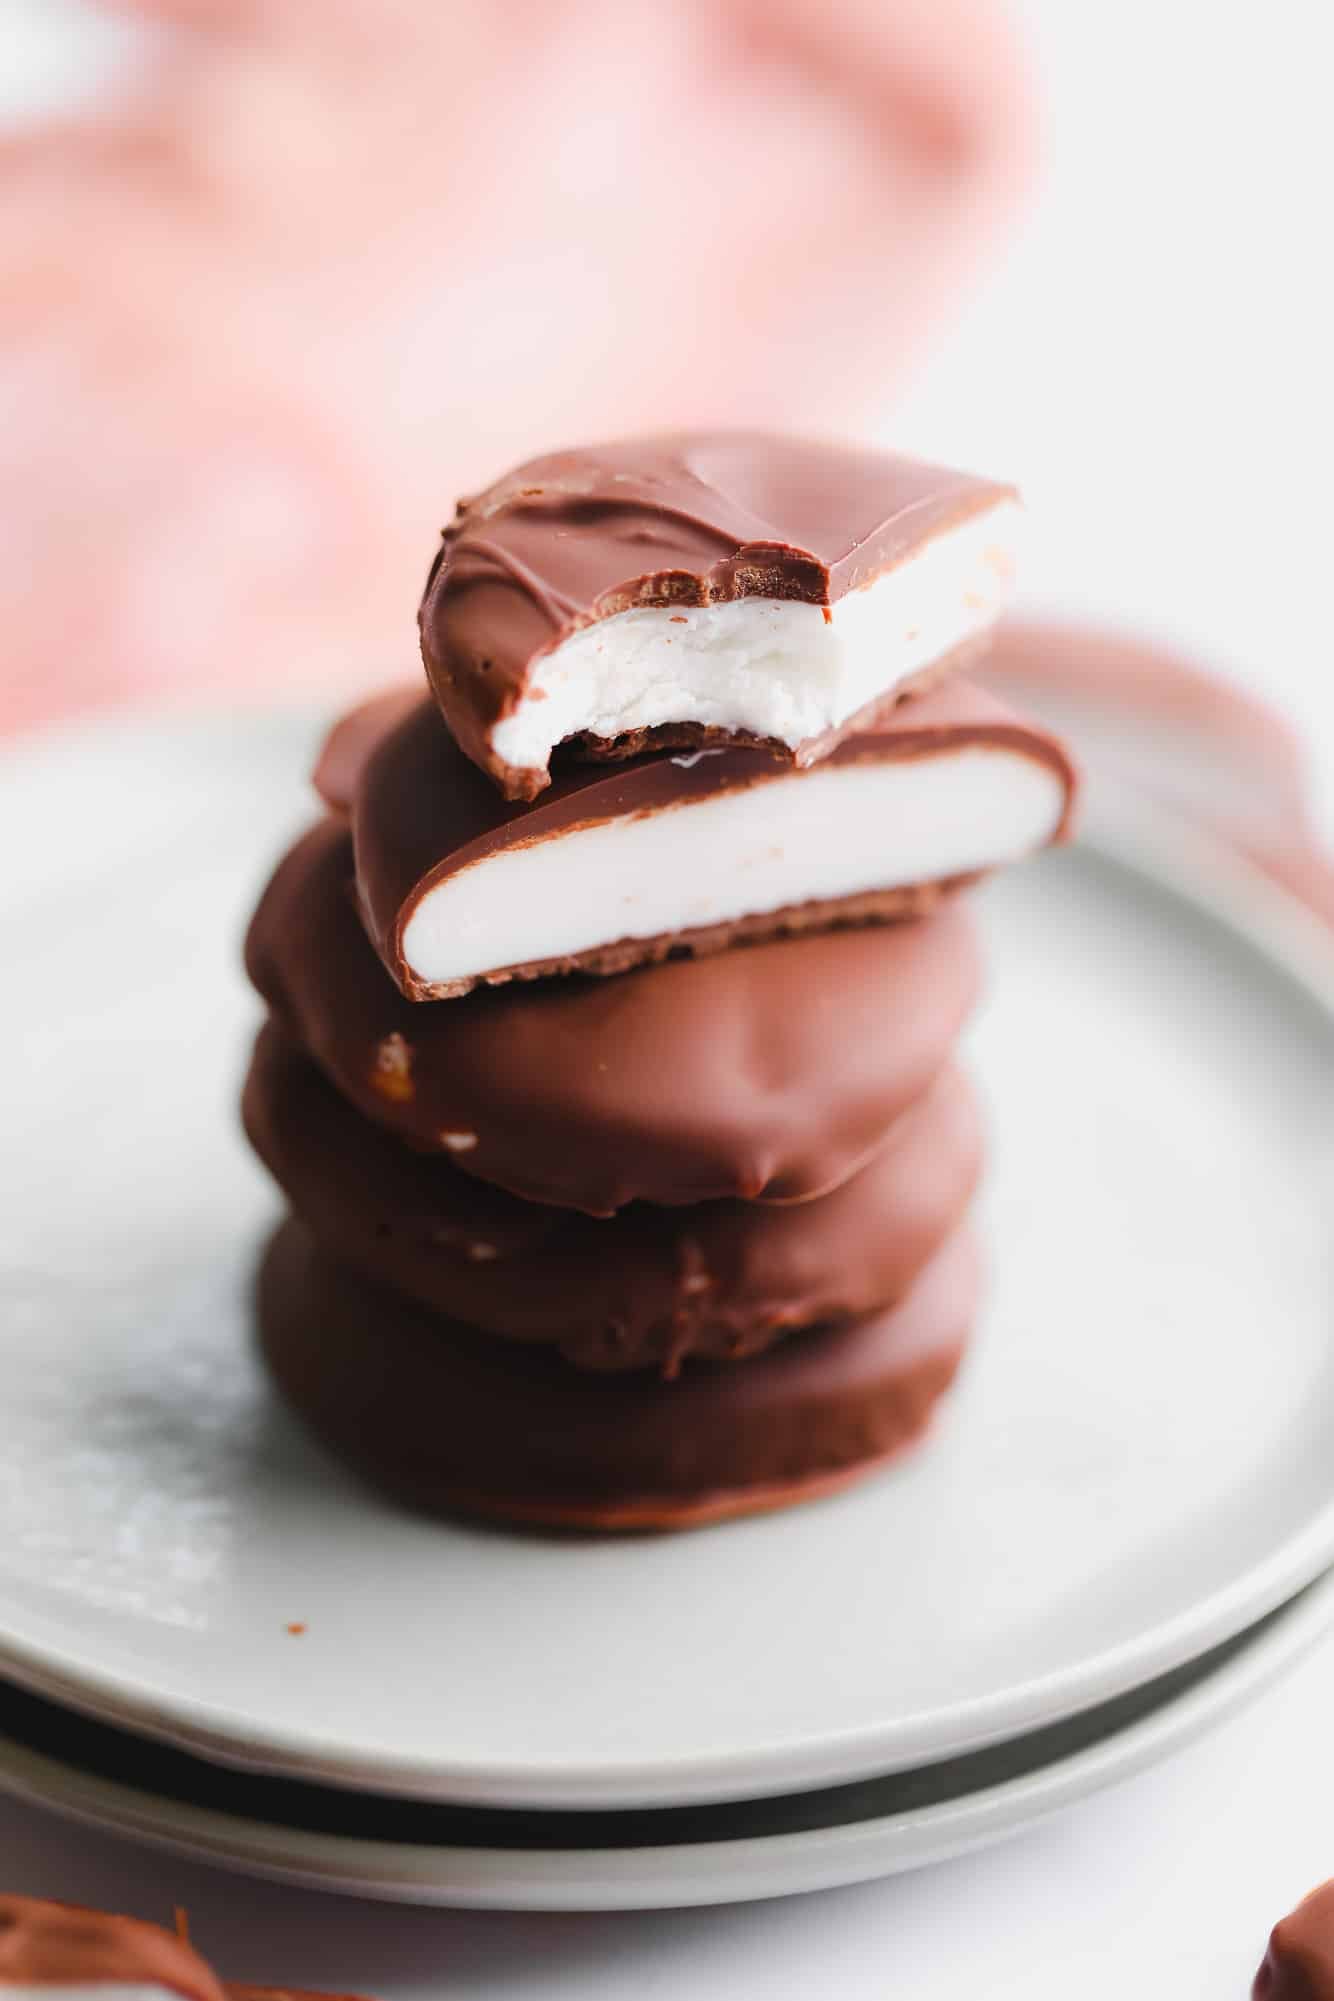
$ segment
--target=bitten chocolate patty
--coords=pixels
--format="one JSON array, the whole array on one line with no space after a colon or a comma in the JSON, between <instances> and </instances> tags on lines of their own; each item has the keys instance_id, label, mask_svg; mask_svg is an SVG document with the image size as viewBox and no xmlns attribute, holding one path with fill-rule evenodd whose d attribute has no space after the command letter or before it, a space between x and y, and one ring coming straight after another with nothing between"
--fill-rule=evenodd
<instances>
[{"instance_id":1,"label":"bitten chocolate patty","mask_svg":"<svg viewBox=\"0 0 1334 2001\"><path fill-rule=\"evenodd\" d=\"M675 1381L577 1372L551 1352L515 1350L446 1322L351 1273L319 1251L299 1225L288 1221L274 1235L259 1277L260 1342L272 1376L294 1409L330 1450L376 1486L414 1507L435 1513L470 1513L542 1526L605 1530L681 1528L812 1499L869 1471L918 1438L959 1366L979 1297L979 1258L966 1229L949 1240L900 1307L840 1329L795 1334L767 1354L741 1365L689 1362Z\"/></svg>"},{"instance_id":2,"label":"bitten chocolate patty","mask_svg":"<svg viewBox=\"0 0 1334 2001\"><path fill-rule=\"evenodd\" d=\"M974 931L963 907L952 905L917 923L799 938L645 968L611 979L567 978L482 992L448 1002L410 1003L397 992L367 939L353 904L351 836L332 819L311 830L281 863L256 912L246 950L250 975L288 1037L307 1049L351 1103L419 1149L446 1153L462 1170L531 1200L607 1215L636 1199L671 1205L732 1198L801 1202L839 1187L883 1145L895 1122L942 1070L978 993L981 972Z\"/></svg>"},{"instance_id":3,"label":"bitten chocolate patty","mask_svg":"<svg viewBox=\"0 0 1334 2001\"><path fill-rule=\"evenodd\" d=\"M722 432L618 441L534 459L458 507L428 581L419 620L427 676L464 752L512 799L532 799L546 784L553 747L602 758L666 744L761 742L800 764L815 760L868 708L979 649L1009 592L1019 507L1013 488L880 451L765 434Z\"/></svg>"},{"instance_id":4,"label":"bitten chocolate patty","mask_svg":"<svg viewBox=\"0 0 1334 2001\"><path fill-rule=\"evenodd\" d=\"M809 1203L784 1208L732 1201L703 1204L688 1211L635 1204L604 1220L522 1201L463 1174L446 1159L413 1153L343 1103L313 1063L270 1026L259 1037L242 1104L246 1131L317 1244L364 1274L448 1317L514 1340L556 1346L573 1365L597 1370L656 1369L671 1376L688 1356L740 1359L759 1352L793 1329L860 1317L899 1300L962 1216L981 1171L981 1132L975 1097L961 1073L949 1070L899 1121L885 1147L841 1189Z\"/></svg>"}]
</instances>

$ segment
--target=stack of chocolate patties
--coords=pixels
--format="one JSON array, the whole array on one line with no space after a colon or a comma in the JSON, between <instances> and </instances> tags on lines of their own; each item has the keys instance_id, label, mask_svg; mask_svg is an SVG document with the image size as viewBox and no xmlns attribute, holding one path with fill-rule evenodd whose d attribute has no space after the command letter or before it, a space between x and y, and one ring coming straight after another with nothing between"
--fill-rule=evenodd
<instances>
[{"instance_id":1,"label":"stack of chocolate patties","mask_svg":"<svg viewBox=\"0 0 1334 2001\"><path fill-rule=\"evenodd\" d=\"M1010 489L886 455L726 434L631 443L539 459L460 507L429 579L420 619L430 693L387 695L336 727L316 773L327 814L282 862L253 922L247 964L270 1009L245 1094L246 1129L293 1206L260 1274L260 1331L271 1373L317 1434L378 1484L425 1507L592 1528L677 1526L807 1498L871 1469L918 1436L958 1366L979 1298L978 1258L965 1219L982 1163L977 1105L952 1056L979 989L979 955L961 887L1062 835L1075 781L1062 746L948 670L984 648L1005 594L1017 506Z\"/></svg>"}]
</instances>

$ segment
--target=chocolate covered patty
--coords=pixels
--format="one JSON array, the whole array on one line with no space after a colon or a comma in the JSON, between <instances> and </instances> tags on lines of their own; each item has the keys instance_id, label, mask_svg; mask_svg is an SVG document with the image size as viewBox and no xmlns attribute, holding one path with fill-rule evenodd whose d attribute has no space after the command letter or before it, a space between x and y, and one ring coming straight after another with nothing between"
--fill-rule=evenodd
<instances>
[{"instance_id":1,"label":"chocolate covered patty","mask_svg":"<svg viewBox=\"0 0 1334 2001\"><path fill-rule=\"evenodd\" d=\"M819 757L860 714L980 648L1009 591L1018 512L1013 488L888 453L788 437L722 431L620 441L536 458L459 506L429 577L419 616L423 658L434 693L462 749L512 799L532 799L547 785L551 750L564 742L586 757L717 742L761 743L802 764Z\"/></svg>"},{"instance_id":2,"label":"chocolate covered patty","mask_svg":"<svg viewBox=\"0 0 1334 2001\"><path fill-rule=\"evenodd\" d=\"M0 1994L38 2001L49 1995L65 2001L86 1989L90 2001L234 2001L357 2001L357 1997L316 1994L306 1990L221 1982L187 1940L183 1918L176 1934L146 1921L65 1903L0 1895Z\"/></svg>"},{"instance_id":3,"label":"chocolate covered patty","mask_svg":"<svg viewBox=\"0 0 1334 2001\"><path fill-rule=\"evenodd\" d=\"M948 1071L898 1122L887 1145L840 1190L789 1208L732 1201L701 1204L688 1211L636 1204L602 1220L519 1200L461 1173L449 1160L410 1152L343 1102L313 1063L270 1026L258 1041L242 1104L246 1130L304 1225L323 1248L368 1276L452 1319L518 1341L556 1346L574 1365L603 1371L654 1367L671 1376L688 1355L737 1359L759 1352L792 1329L858 1317L899 1300L959 1220L975 1188L981 1165L981 1132L975 1097L959 1071Z\"/></svg>"},{"instance_id":4,"label":"chocolate covered patty","mask_svg":"<svg viewBox=\"0 0 1334 2001\"><path fill-rule=\"evenodd\" d=\"M1254 1981L1251 2001L1334 2001L1334 1882L1327 1882L1309 1894L1291 1913L1277 1924L1270 1935L1267 1952Z\"/></svg>"},{"instance_id":5,"label":"chocolate covered patty","mask_svg":"<svg viewBox=\"0 0 1334 2001\"><path fill-rule=\"evenodd\" d=\"M369 933L396 984L412 999L457 997L475 986L574 970L613 973L684 951L705 954L736 942L924 913L947 891L1063 837L1077 784L1064 746L967 682L954 681L841 742L814 772L797 772L762 750L736 748L573 767L533 806L506 804L462 754L429 699L404 715L401 695L384 696L336 725L316 774L317 789L353 819L358 894Z\"/></svg>"},{"instance_id":6,"label":"chocolate covered patty","mask_svg":"<svg viewBox=\"0 0 1334 2001\"><path fill-rule=\"evenodd\" d=\"M942 1069L977 995L981 973L975 935L963 907L952 905L918 923L805 937L646 968L612 979L566 978L481 992L454 1001L414 1004L400 996L367 939L352 900L352 840L345 826L330 819L309 832L283 861L260 902L247 943L247 969L287 1035L307 1050L352 1104L420 1149L446 1153L465 1171L531 1200L607 1215L635 1199L675 1205L735 1197L783 1202L810 1199L840 1186L883 1145L895 1121Z\"/></svg>"},{"instance_id":7,"label":"chocolate covered patty","mask_svg":"<svg viewBox=\"0 0 1334 2001\"><path fill-rule=\"evenodd\" d=\"M183 1939L149 1922L63 1903L5 1895L0 1897L0 1993L14 1989L90 1989L118 1988L135 1990L140 1997L153 1992L185 2001L224 2001L224 1988L202 1958Z\"/></svg>"},{"instance_id":8,"label":"chocolate covered patty","mask_svg":"<svg viewBox=\"0 0 1334 2001\"><path fill-rule=\"evenodd\" d=\"M795 1334L769 1353L742 1365L691 1362L671 1385L650 1377L593 1375L571 1369L557 1354L518 1351L451 1325L350 1273L317 1249L298 1224L287 1222L274 1235L259 1278L259 1332L267 1364L286 1398L327 1447L367 1479L409 1505L436 1513L467 1512L538 1525L608 1530L681 1528L812 1498L871 1470L918 1437L960 1363L978 1299L979 1261L969 1233L956 1232L900 1307L842 1328Z\"/></svg>"},{"instance_id":9,"label":"chocolate covered patty","mask_svg":"<svg viewBox=\"0 0 1334 2001\"><path fill-rule=\"evenodd\" d=\"M1163 645L1091 625L1018 618L1001 624L982 673L987 684L1067 735L1089 766L1211 828L1251 854L1309 849L1316 845L1309 811L1306 761L1297 734L1281 715L1260 698Z\"/></svg>"},{"instance_id":10,"label":"chocolate covered patty","mask_svg":"<svg viewBox=\"0 0 1334 2001\"><path fill-rule=\"evenodd\" d=\"M1235 850L1328 925L1334 926L1334 870L1312 816L1310 777L1301 741L1286 719L1259 697L1164 646L1092 626L1018 619L1001 624L984 672L986 681L1066 734L1091 773L1144 796Z\"/></svg>"}]
</instances>

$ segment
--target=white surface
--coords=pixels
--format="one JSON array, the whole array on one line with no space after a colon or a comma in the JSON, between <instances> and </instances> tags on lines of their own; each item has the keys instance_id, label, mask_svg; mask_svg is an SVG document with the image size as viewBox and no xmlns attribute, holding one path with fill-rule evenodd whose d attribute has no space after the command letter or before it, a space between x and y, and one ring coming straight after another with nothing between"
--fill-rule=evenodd
<instances>
[{"instance_id":1,"label":"white surface","mask_svg":"<svg viewBox=\"0 0 1334 2001\"><path fill-rule=\"evenodd\" d=\"M424 895L404 930L404 957L422 982L443 984L512 966L571 955L630 939L705 927L804 903L930 882L1007 864L1047 844L1063 818L1066 788L1043 761L1003 747L974 747L905 759L871 760L792 771L655 813L627 815L497 852L446 877Z\"/></svg>"},{"instance_id":2,"label":"white surface","mask_svg":"<svg viewBox=\"0 0 1334 2001\"><path fill-rule=\"evenodd\" d=\"M370 1841L327 1831L313 1815L300 1828L268 1824L258 1801L253 1815L213 1811L206 1798L186 1802L157 1796L130 1781L97 1777L0 1737L0 1788L89 1824L130 1834L170 1853L225 1862L261 1876L384 1899L482 1909L615 1910L706 1905L808 1892L917 1868L1010 1837L1091 1793L1143 1769L1225 1718L1298 1660L1328 1627L1334 1611L1334 1578L1327 1576L1242 1649L1154 1711L1071 1745L1057 1758L1048 1747L1008 1752L1005 1772L947 1799L922 1797L880 1816L821 1827L670 1844L607 1846L565 1850L446 1846L424 1839Z\"/></svg>"},{"instance_id":3,"label":"white surface","mask_svg":"<svg viewBox=\"0 0 1334 2001\"><path fill-rule=\"evenodd\" d=\"M290 810L305 732L258 719L225 733L206 720L92 727L5 773L0 844L28 862L0 899L24 949L0 992L0 1028L28 1059L9 1081L1 1186L0 1661L35 1687L242 1762L492 1804L660 1804L789 1789L953 1754L1113 1694L1247 1625L1334 1556L1334 1369L1328 1241L1334 1125L1334 947L1303 988L1234 929L1127 867L1068 852L996 881L982 897L995 987L974 1042L996 1135L985 1218L995 1276L975 1355L932 1446L886 1477L826 1503L689 1536L562 1542L409 1519L371 1496L309 1448L270 1400L249 1345L249 1275L274 1198L239 1137L231 1095L257 1008L236 970L237 903L266 868ZM97 842L66 847L74 802L102 814Z\"/></svg>"},{"instance_id":4,"label":"white surface","mask_svg":"<svg viewBox=\"0 0 1334 2001\"><path fill-rule=\"evenodd\" d=\"M632 608L580 629L538 663L525 698L492 732L493 749L511 764L544 772L553 746L579 731L606 738L666 723L688 721L775 738L793 748L824 733L992 626L1011 594L1019 520L1018 507L1006 500L928 542L924 548L874 582L839 599L831 608L758 597L700 607Z\"/></svg>"}]
</instances>

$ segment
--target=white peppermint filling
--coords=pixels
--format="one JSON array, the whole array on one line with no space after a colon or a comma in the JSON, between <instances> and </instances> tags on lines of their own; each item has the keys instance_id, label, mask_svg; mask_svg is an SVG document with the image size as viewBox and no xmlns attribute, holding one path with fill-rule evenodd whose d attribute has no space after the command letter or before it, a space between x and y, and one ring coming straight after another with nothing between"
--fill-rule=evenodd
<instances>
[{"instance_id":1,"label":"white peppermint filling","mask_svg":"<svg viewBox=\"0 0 1334 2001\"><path fill-rule=\"evenodd\" d=\"M973 746L915 758L823 765L674 807L595 824L498 852L447 877L424 895L404 929L403 950L410 969L432 985L583 953L624 940L643 939L729 922L798 904L920 884L1013 862L1044 844L1059 827L1065 804L1063 781L1046 763L1001 746Z\"/></svg>"},{"instance_id":2,"label":"white peppermint filling","mask_svg":"<svg viewBox=\"0 0 1334 2001\"><path fill-rule=\"evenodd\" d=\"M902 563L830 607L756 597L698 607L629 609L582 628L540 660L516 709L492 729L492 748L510 766L545 771L553 747L581 731L608 740L645 727L687 722L773 738L792 748L826 732L994 626L1009 597L1020 513L1017 502L1005 500L932 539Z\"/></svg>"}]
</instances>

